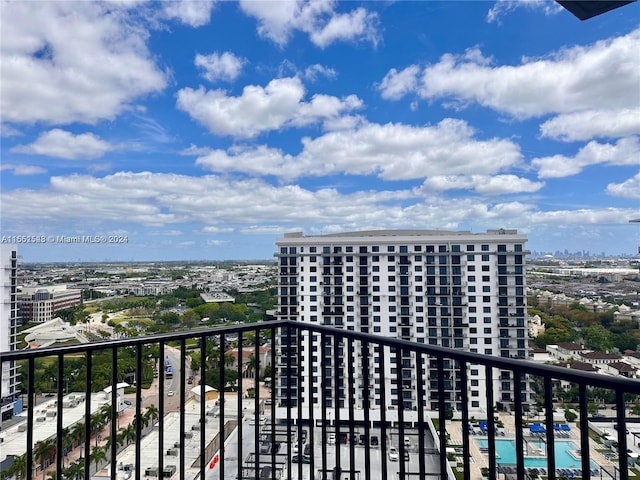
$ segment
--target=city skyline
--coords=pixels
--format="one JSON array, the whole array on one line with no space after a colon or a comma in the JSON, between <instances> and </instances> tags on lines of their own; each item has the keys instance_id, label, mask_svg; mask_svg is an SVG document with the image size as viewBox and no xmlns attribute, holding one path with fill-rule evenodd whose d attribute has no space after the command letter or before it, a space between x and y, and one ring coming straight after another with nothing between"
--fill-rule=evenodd
<instances>
[{"instance_id":1,"label":"city skyline","mask_svg":"<svg viewBox=\"0 0 640 480\"><path fill-rule=\"evenodd\" d=\"M83 261L232 260L273 258L276 238L298 230L310 235L377 229L430 229L479 232L497 228L514 229L527 235L529 251L588 251L611 255L636 253L640 231L628 221L640 217L640 58L640 3L632 4L583 22L553 2L277 2L194 2L29 2L1 4L2 92L1 194L3 243L16 244L22 262Z\"/></svg>"}]
</instances>

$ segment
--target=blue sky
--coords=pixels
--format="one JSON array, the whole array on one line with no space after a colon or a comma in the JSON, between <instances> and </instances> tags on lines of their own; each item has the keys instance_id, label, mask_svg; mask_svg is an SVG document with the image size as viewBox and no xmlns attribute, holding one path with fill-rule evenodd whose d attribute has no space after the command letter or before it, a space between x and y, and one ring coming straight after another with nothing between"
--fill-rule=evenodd
<instances>
[{"instance_id":1,"label":"blue sky","mask_svg":"<svg viewBox=\"0 0 640 480\"><path fill-rule=\"evenodd\" d=\"M531 251L564 250L630 254L635 251L640 233L628 220L640 217L640 2L583 22L550 1L458 2L143 2L123 2L2 2L1 7L1 233L5 242L18 235L45 238L47 243L24 243L18 247L24 261L257 259L272 258L278 236L293 231L317 234L365 229L414 228L483 231L489 228L515 228L527 234ZM126 236L125 244L59 244L58 236Z\"/></svg>"}]
</instances>

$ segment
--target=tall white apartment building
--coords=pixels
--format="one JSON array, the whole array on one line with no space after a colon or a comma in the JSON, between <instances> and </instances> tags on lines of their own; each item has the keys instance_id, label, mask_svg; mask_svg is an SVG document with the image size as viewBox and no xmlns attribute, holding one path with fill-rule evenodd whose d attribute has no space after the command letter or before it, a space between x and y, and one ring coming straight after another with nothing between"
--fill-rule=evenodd
<instances>
[{"instance_id":1,"label":"tall white apartment building","mask_svg":"<svg viewBox=\"0 0 640 480\"><path fill-rule=\"evenodd\" d=\"M17 247L6 245L0 245L0 353L15 350L17 344L16 337L19 320L16 297L17 293ZM20 383L15 362L2 362L0 386L1 408L1 419L5 420L14 415L16 407L21 412L21 406L15 406L18 402L17 387Z\"/></svg>"},{"instance_id":2,"label":"tall white apartment building","mask_svg":"<svg viewBox=\"0 0 640 480\"><path fill-rule=\"evenodd\" d=\"M286 234L276 242L279 269L278 314L279 318L396 338L494 356L526 359L528 353L525 284L525 237L514 230L499 229L480 233L421 230L365 231L313 236L296 233ZM385 409L397 408L398 365L402 365L402 400L405 410L438 410L436 361L423 357L419 366L415 354L405 351L399 363L392 351L382 362L375 348L365 355L358 349L354 352L352 368L357 376L369 371L369 383L355 378L355 398L349 398L347 387L339 378L331 379L307 370L307 355L319 355L318 350L306 353L304 339L301 345L293 345L301 359L300 384L279 385L277 394L282 404L297 405L298 400L306 407L312 402L320 408L343 407L354 401L356 408L362 407L366 394L372 408L381 408L381 388L385 389ZM447 384L445 399L448 410L461 410L460 389L467 388L469 396L469 411L486 415L486 379L483 367L467 367L468 384L461 386L459 368L452 362L445 361ZM494 400L506 407L513 402L513 376L508 372L493 372ZM420 367L425 387L425 396L418 399L416 384ZM326 352L325 369L336 367L329 345L323 345ZM345 349L339 344L338 369L347 369ZM279 355L287 354L287 342L280 337ZM522 400L527 404L529 393L525 388ZM381 368L385 385L380 385ZM364 382L372 388L362 391ZM309 391L310 379L314 387Z\"/></svg>"}]
</instances>

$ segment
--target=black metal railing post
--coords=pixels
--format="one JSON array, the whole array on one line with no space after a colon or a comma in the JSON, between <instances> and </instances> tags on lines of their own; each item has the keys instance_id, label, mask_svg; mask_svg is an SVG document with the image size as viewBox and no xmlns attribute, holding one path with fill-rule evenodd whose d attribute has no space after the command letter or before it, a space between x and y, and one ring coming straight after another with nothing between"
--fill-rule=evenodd
<instances>
[{"instance_id":1,"label":"black metal railing post","mask_svg":"<svg viewBox=\"0 0 640 480\"><path fill-rule=\"evenodd\" d=\"M142 354L143 344L137 345L135 350L136 354L136 370L135 374L136 384L136 388L135 419L135 432L137 440L142 438L142 387L143 377ZM141 443L140 441L135 441L135 456L136 460L134 470L135 480L140 480Z\"/></svg>"},{"instance_id":2,"label":"black metal railing post","mask_svg":"<svg viewBox=\"0 0 640 480\"><path fill-rule=\"evenodd\" d=\"M425 437L426 433L424 413L425 409L425 402L424 379L422 366L424 358L420 353L416 353L416 357L417 389L418 404L417 408L418 416L418 449L419 471L420 478L425 478L426 474L426 470L425 457L426 453L425 442Z\"/></svg>"},{"instance_id":3,"label":"black metal railing post","mask_svg":"<svg viewBox=\"0 0 640 480\"><path fill-rule=\"evenodd\" d=\"M209 459L206 456L206 448L204 423L206 423L206 380L205 376L207 347L207 341L208 337L205 335L199 336L200 346L199 385L200 397L200 416L203 423L201 432L200 433L200 465L201 477L203 476ZM194 379L194 385L195 383L196 373L192 371ZM241 438L243 436L239 435L240 445L242 445ZM240 431L241 432L242 425L239 425ZM239 472L241 471L239 467Z\"/></svg>"},{"instance_id":4,"label":"black metal railing post","mask_svg":"<svg viewBox=\"0 0 640 480\"><path fill-rule=\"evenodd\" d=\"M439 452L441 476L445 476L447 471L448 463L446 455L447 440L446 421L445 387L445 380L444 359L442 355L437 356L438 384L438 427L437 427L439 434Z\"/></svg>"},{"instance_id":5,"label":"black metal railing post","mask_svg":"<svg viewBox=\"0 0 640 480\"><path fill-rule=\"evenodd\" d=\"M485 369L486 386L487 418L489 430L488 452L489 476L489 480L496 480L497 476L496 473L496 451L495 440L496 426L494 414L494 409L493 380L493 370L490 366Z\"/></svg>"},{"instance_id":6,"label":"black metal railing post","mask_svg":"<svg viewBox=\"0 0 640 480\"><path fill-rule=\"evenodd\" d=\"M340 374L339 346L342 337L339 337L337 334L332 337L333 343L333 353L332 358L334 374L333 380L334 382L333 404L334 410L334 423L336 434L335 452L336 466L336 471L341 471L342 466L341 463L340 446L342 439L342 433L340 433L340 427L341 423L340 414L340 399L345 397L340 395L340 383L344 381L344 376Z\"/></svg>"},{"instance_id":7,"label":"black metal railing post","mask_svg":"<svg viewBox=\"0 0 640 480\"><path fill-rule=\"evenodd\" d=\"M183 337L180 341L180 372L178 382L180 407L184 406L186 398L185 391L185 380L186 358L186 341ZM186 446L185 447L186 442L184 438L184 433L186 430L186 420L184 408L179 407L181 440L180 439L179 460L180 469L179 476L180 480L185 480L185 474L186 456L185 452Z\"/></svg>"},{"instance_id":8,"label":"black metal railing post","mask_svg":"<svg viewBox=\"0 0 640 480\"><path fill-rule=\"evenodd\" d=\"M385 356L386 347L382 345L378 344L379 354L379 363L378 361L380 377L380 429L381 433L380 437L382 473L382 480L387 480L388 476L387 469L388 447L386 410L387 412L386 383L385 373L386 363Z\"/></svg>"},{"instance_id":9,"label":"black metal railing post","mask_svg":"<svg viewBox=\"0 0 640 480\"><path fill-rule=\"evenodd\" d=\"M356 401L355 396L354 360L354 348L353 341L349 339L344 339L347 346L347 382L348 394L346 398L348 405L349 429L349 453L350 475L350 480L356 480L355 463L355 450L356 440L355 436L354 403Z\"/></svg>"},{"instance_id":10,"label":"black metal railing post","mask_svg":"<svg viewBox=\"0 0 640 480\"><path fill-rule=\"evenodd\" d=\"M84 474L84 478L90 478L91 458L91 433L92 429L91 422L91 409L92 401L91 397L92 387L92 361L93 357L91 352L89 350L85 355L86 366L85 377L85 397L84 442L84 466L83 470Z\"/></svg>"},{"instance_id":11,"label":"black metal railing post","mask_svg":"<svg viewBox=\"0 0 640 480\"><path fill-rule=\"evenodd\" d=\"M369 362L369 346L368 342L364 341L361 344L361 349L363 384L363 399L364 421L364 426L366 442L365 455L365 480L371 480L371 453L370 449L372 447L370 409L371 409L370 392L371 387L369 377L370 373Z\"/></svg>"},{"instance_id":12,"label":"black metal railing post","mask_svg":"<svg viewBox=\"0 0 640 480\"><path fill-rule=\"evenodd\" d=\"M524 448L524 438L523 429L524 427L521 414L523 410L522 407L522 372L518 369L513 372L513 381L514 409L516 443L516 468L518 478L525 478L524 455L523 446Z\"/></svg>"},{"instance_id":13,"label":"black metal railing post","mask_svg":"<svg viewBox=\"0 0 640 480\"><path fill-rule=\"evenodd\" d=\"M465 458L470 458L469 432L467 426L469 425L468 396L468 389L464 387L467 385L467 365L465 361L460 361L460 379L462 387L460 390L461 394L462 418L463 430L462 428L463 456ZM494 417L487 407L487 424L489 431L489 435L495 435L493 423L489 417ZM464 464L463 479L466 480L470 480L470 464L466 461Z\"/></svg>"},{"instance_id":14,"label":"black metal railing post","mask_svg":"<svg viewBox=\"0 0 640 480\"><path fill-rule=\"evenodd\" d=\"M111 350L112 351L111 380L111 411L110 434L111 449L110 454L110 476L111 480L116 480L117 476L117 433L119 421L118 388L118 350L115 345Z\"/></svg>"},{"instance_id":15,"label":"black metal railing post","mask_svg":"<svg viewBox=\"0 0 640 480\"><path fill-rule=\"evenodd\" d=\"M218 471L220 480L224 480L225 478L224 471L225 473L225 410L226 358L226 347L225 334L221 333L219 337L219 382L220 387L219 392L219 421L218 444L218 449L219 467Z\"/></svg>"},{"instance_id":16,"label":"black metal railing post","mask_svg":"<svg viewBox=\"0 0 640 480\"><path fill-rule=\"evenodd\" d=\"M64 380L64 356L62 353L57 356L57 381L58 389L57 393L58 411L56 417L56 429L58 433L56 437L56 458L55 462L56 470L55 472L58 478L62 478L63 468L63 460L64 456L63 447L63 424Z\"/></svg>"},{"instance_id":17,"label":"black metal railing post","mask_svg":"<svg viewBox=\"0 0 640 480\"><path fill-rule=\"evenodd\" d=\"M620 480L628 480L629 477L628 466L627 431L625 413L624 393L619 390L616 393L616 411L618 430L618 450L620 474Z\"/></svg>"},{"instance_id":18,"label":"black metal railing post","mask_svg":"<svg viewBox=\"0 0 640 480\"><path fill-rule=\"evenodd\" d=\"M586 480L589 480L591 475L589 449L589 439L588 416L588 400L586 388L584 384L578 386L579 404L580 435L581 453L581 460L583 473L582 477Z\"/></svg>"},{"instance_id":19,"label":"black metal railing post","mask_svg":"<svg viewBox=\"0 0 640 480\"><path fill-rule=\"evenodd\" d=\"M544 393L545 397L544 401L545 408L547 449L547 460L548 480L555 480L556 476L555 465L555 436L554 415L552 385L551 377L547 376L543 376L544 386Z\"/></svg>"}]
</instances>

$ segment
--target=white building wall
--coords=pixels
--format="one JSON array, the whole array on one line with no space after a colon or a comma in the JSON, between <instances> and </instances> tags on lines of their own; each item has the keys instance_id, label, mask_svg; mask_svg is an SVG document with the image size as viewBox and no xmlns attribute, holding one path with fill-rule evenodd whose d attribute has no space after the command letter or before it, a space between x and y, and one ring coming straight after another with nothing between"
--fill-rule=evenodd
<instances>
[{"instance_id":1,"label":"white building wall","mask_svg":"<svg viewBox=\"0 0 640 480\"><path fill-rule=\"evenodd\" d=\"M1 245L0 250L0 352L6 352L15 350L17 328L19 319L16 299L17 281L17 250L15 246ZM15 394L18 378L15 362L3 362L1 376L2 418L10 416L16 400Z\"/></svg>"},{"instance_id":2,"label":"white building wall","mask_svg":"<svg viewBox=\"0 0 640 480\"><path fill-rule=\"evenodd\" d=\"M524 358L528 356L524 270L524 244L527 238L512 231L490 231L484 234L416 230L364 232L319 236L287 235L277 241L279 265L279 317L364 332L491 355ZM470 407L472 411L486 414L485 395L485 371L474 366L468 370L470 385ZM496 401L506 403L512 402L512 379L502 377L500 372L494 372L494 396ZM381 368L379 356L372 351L370 357L371 387L379 389L371 395L372 407L380 407L379 374L375 369ZM383 366L385 375L387 406L391 407L392 378L396 377L396 361L387 353ZM420 404L432 410L438 402L428 390L425 399L417 399L415 393L405 400L406 409L416 409ZM417 366L414 354L408 361L406 390L415 392ZM291 395L305 403L313 399L318 404L321 390L321 375L315 372L313 395ZM307 353L304 341L299 351L302 358L302 379L308 393ZM355 403L357 408L363 405L361 386L365 380L357 377ZM354 369L362 378L363 366L361 352L355 352ZM430 371L435 374L434 366L423 362L423 379L428 388ZM452 393L447 402L452 410L461 408L458 398ZM281 388L280 395L285 398L286 390ZM343 358L341 368L348 369ZM342 397L340 406L346 406ZM318 351L313 354L320 360Z\"/></svg>"}]
</instances>

